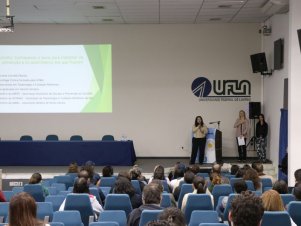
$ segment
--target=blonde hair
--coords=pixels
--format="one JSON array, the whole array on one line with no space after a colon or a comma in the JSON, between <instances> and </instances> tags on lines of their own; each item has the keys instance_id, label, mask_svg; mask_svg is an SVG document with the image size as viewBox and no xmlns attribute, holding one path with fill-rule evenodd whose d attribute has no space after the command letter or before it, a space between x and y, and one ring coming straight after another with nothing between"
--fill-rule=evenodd
<instances>
[{"instance_id":1,"label":"blonde hair","mask_svg":"<svg viewBox=\"0 0 301 226\"><path fill-rule=\"evenodd\" d=\"M277 191L273 190L269 190L265 192L264 192L261 197L262 198L263 206L265 211L283 211L285 210L282 199L280 195Z\"/></svg>"}]
</instances>

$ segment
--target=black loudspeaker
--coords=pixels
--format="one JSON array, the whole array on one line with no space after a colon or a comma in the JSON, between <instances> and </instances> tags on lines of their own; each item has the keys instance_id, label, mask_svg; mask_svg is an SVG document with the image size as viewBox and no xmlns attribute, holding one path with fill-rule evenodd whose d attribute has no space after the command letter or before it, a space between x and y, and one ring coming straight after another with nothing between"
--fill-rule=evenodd
<instances>
[{"instance_id":1,"label":"black loudspeaker","mask_svg":"<svg viewBox=\"0 0 301 226\"><path fill-rule=\"evenodd\" d=\"M249 102L249 118L252 119L258 118L261 113L261 103L259 102Z\"/></svg>"},{"instance_id":2,"label":"black loudspeaker","mask_svg":"<svg viewBox=\"0 0 301 226\"><path fill-rule=\"evenodd\" d=\"M297 29L299 43L300 51L301 49L301 29L299 29L298 31Z\"/></svg>"},{"instance_id":3,"label":"black loudspeaker","mask_svg":"<svg viewBox=\"0 0 301 226\"><path fill-rule=\"evenodd\" d=\"M267 66L266 57L264 52L260 53L254 54L250 56L251 60L252 67L253 73L262 72L260 73L264 72L267 72L268 70Z\"/></svg>"}]
</instances>

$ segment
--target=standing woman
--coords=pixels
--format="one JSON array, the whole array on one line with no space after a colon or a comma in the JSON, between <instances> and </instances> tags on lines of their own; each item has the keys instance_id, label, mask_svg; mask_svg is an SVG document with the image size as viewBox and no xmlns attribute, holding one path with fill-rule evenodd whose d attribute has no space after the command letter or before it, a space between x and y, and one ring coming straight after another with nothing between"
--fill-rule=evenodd
<instances>
[{"instance_id":1,"label":"standing woman","mask_svg":"<svg viewBox=\"0 0 301 226\"><path fill-rule=\"evenodd\" d=\"M240 110L239 114L239 118L236 121L234 125L234 128L236 128L236 139L238 148L239 160L240 161L245 161L246 159L246 141L248 137L249 133L249 121L246 117L245 111L241 110ZM242 138L244 139L244 143L243 145L239 145L238 138Z\"/></svg>"},{"instance_id":2,"label":"standing woman","mask_svg":"<svg viewBox=\"0 0 301 226\"><path fill-rule=\"evenodd\" d=\"M258 123L256 125L256 148L258 157L260 161L265 162L266 162L266 153L267 139L268 129L268 125L265 121L264 115L262 114L260 114Z\"/></svg>"},{"instance_id":3,"label":"standing woman","mask_svg":"<svg viewBox=\"0 0 301 226\"><path fill-rule=\"evenodd\" d=\"M195 119L195 122L192 129L193 133L192 144L192 151L191 155L190 164L195 164L197 153L199 150L199 164L203 164L204 157L205 151L206 139L206 135L208 132L207 126L205 125L201 116L197 116Z\"/></svg>"}]
</instances>

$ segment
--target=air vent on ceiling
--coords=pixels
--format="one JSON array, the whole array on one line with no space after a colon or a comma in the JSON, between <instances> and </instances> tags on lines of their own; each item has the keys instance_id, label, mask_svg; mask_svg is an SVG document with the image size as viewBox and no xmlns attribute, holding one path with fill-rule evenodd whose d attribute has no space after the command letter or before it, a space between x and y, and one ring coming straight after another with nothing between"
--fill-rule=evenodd
<instances>
[{"instance_id":1,"label":"air vent on ceiling","mask_svg":"<svg viewBox=\"0 0 301 226\"><path fill-rule=\"evenodd\" d=\"M269 0L262 6L261 10L264 14L269 15L279 14L288 12L289 8L289 0Z\"/></svg>"}]
</instances>

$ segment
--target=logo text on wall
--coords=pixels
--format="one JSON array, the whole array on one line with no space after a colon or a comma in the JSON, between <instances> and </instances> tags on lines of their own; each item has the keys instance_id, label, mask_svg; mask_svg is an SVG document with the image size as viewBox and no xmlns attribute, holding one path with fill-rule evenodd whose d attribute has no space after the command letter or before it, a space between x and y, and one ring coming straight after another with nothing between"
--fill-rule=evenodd
<instances>
[{"instance_id":1,"label":"logo text on wall","mask_svg":"<svg viewBox=\"0 0 301 226\"><path fill-rule=\"evenodd\" d=\"M251 101L251 85L250 81L246 80L213 80L213 83L208 79L204 77L198 77L192 82L191 89L194 95L199 98L199 101Z\"/></svg>"}]
</instances>

